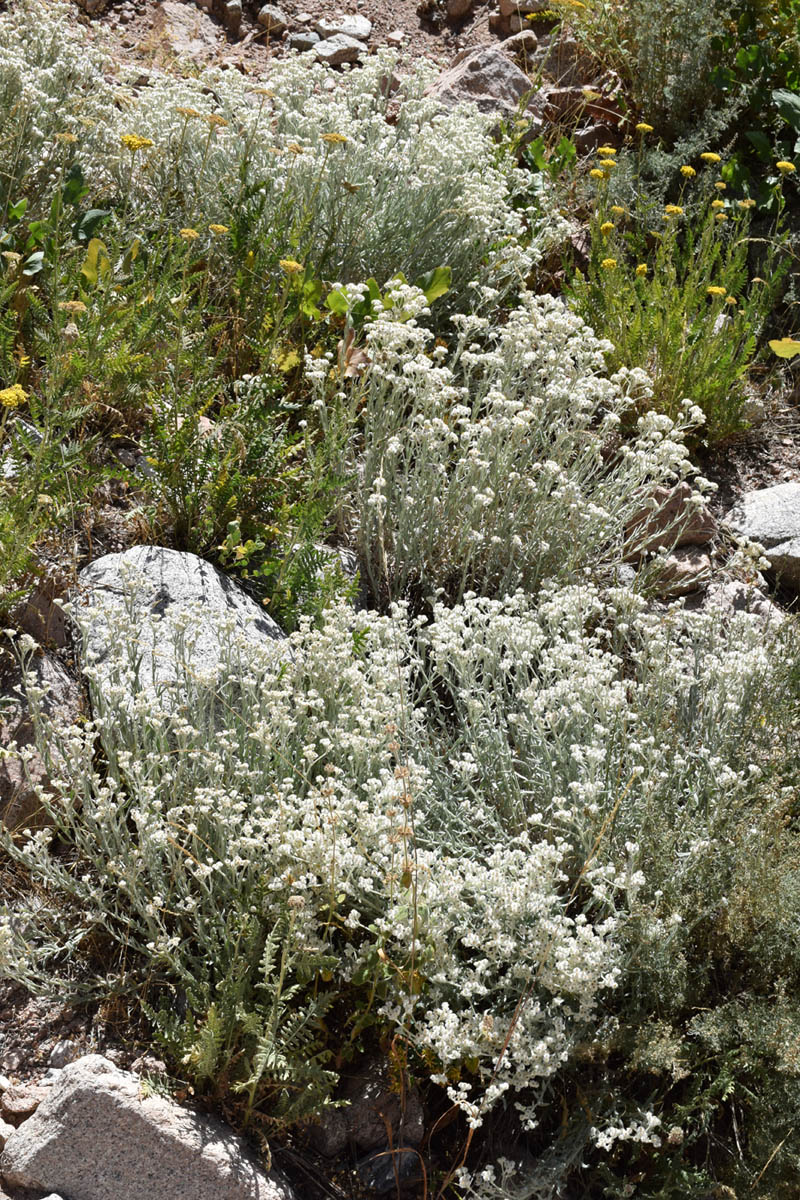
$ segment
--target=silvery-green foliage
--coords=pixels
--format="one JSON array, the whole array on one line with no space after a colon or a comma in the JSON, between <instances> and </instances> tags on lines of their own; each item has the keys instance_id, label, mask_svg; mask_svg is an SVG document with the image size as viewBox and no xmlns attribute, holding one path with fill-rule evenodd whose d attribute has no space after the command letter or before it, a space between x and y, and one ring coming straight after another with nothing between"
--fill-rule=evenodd
<instances>
[{"instance_id":1,"label":"silvery-green foliage","mask_svg":"<svg viewBox=\"0 0 800 1200\"><path fill-rule=\"evenodd\" d=\"M477 316L455 315L456 337L452 350L438 344L416 318L426 312L424 298L415 288L396 286L393 307L377 312L366 338L371 367L352 397L359 421L344 468L356 481L351 513L343 513L373 595L380 600L414 594L460 599L468 589L500 597L521 587L533 591L545 577L567 579L586 570L597 572L623 560L631 545L631 520L642 510L655 483L686 478L692 471L679 426L652 411L639 418L633 438L619 439L620 424L635 403L649 396L649 380L642 370L622 370L609 378L603 356L610 348L557 298L526 294L501 326ZM327 396L325 361L308 359L308 374L318 385L318 408L324 425L336 401ZM686 405L682 427L702 419L702 413Z\"/></svg>"},{"instance_id":2,"label":"silvery-green foliage","mask_svg":"<svg viewBox=\"0 0 800 1200\"><path fill-rule=\"evenodd\" d=\"M327 966L316 986L342 994L377 985L377 1013L403 1035L474 1126L503 1098L530 1129L537 1125L554 1080L598 1030L621 982L633 987L644 943L681 958L683 884L720 844L759 772L742 751L740 739L773 675L762 629L744 614L726 632L719 617L650 609L632 592L584 584L491 600L474 596L412 621L402 606L383 616L330 608L318 630L307 626L291 637L292 657L238 640L229 629L227 656L216 679L193 677L187 628L172 628L178 656L177 684L159 701L107 680L93 692L95 719L61 750L70 767L52 782L71 802L50 805L56 835L40 831L8 851L77 916L67 944L73 956L101 931L124 951L116 987L134 988L141 954L152 984L207 979L210 996L224 997L227 979L258 964L238 954L243 930L261 922L267 932L291 913L292 953ZM2 926L6 972L24 978L59 971L65 941L59 913L37 901L7 914ZM591 1138L600 1150L621 1139L656 1144L658 1120L623 1098L598 1112ZM140 632L120 611L109 660L121 682ZM654 861L653 824L664 807L674 827L671 865ZM451 1071L468 1063L471 1071L455 1083ZM53 736L42 718L41 738Z\"/></svg>"},{"instance_id":3,"label":"silvery-green foliage","mask_svg":"<svg viewBox=\"0 0 800 1200\"><path fill-rule=\"evenodd\" d=\"M260 209L251 237L270 240L278 229L291 237L283 252L301 253L327 279L353 281L373 275L381 282L399 270L412 279L439 264L453 267L453 300L475 275L502 289L519 283L564 222L530 202L531 181L510 156L499 155L491 136L491 121L467 104L449 112L423 93L432 67L423 64L399 85L393 75L394 59L386 52L370 57L360 69L343 76L297 55L271 64L267 89L238 74L210 68L192 80L153 71L143 86L140 73L117 64L75 24L69 4L21 0L0 24L0 165L11 195L37 178L55 180L61 156L77 157L93 186L123 199L129 224L160 213L178 225L229 221L245 193ZM130 132L152 140L153 146L133 156L119 141ZM324 141L331 132L348 139L343 144ZM78 140L67 143L54 140L59 133Z\"/></svg>"}]
</instances>

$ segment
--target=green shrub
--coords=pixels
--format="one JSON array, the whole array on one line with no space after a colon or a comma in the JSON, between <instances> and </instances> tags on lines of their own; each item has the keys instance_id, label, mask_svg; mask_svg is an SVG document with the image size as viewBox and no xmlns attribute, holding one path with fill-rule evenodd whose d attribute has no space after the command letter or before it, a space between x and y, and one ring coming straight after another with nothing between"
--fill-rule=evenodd
<instances>
[{"instance_id":1,"label":"green shrub","mask_svg":"<svg viewBox=\"0 0 800 1200\"><path fill-rule=\"evenodd\" d=\"M650 374L653 390L647 405L675 419L687 397L702 410L705 419L703 433L710 442L723 439L747 427L748 371L756 357L760 332L780 291L787 266L778 255L785 238L758 239L762 274L751 280L752 243L750 218L753 201L730 198L724 181L713 182L716 164L697 159L697 166L684 163L685 180L676 204L654 205L639 194L632 210L611 201L607 169L593 168L599 178L594 212L590 226L591 245L586 276L575 270L570 287L571 300L578 313L613 344L609 367L641 366Z\"/></svg>"}]
</instances>

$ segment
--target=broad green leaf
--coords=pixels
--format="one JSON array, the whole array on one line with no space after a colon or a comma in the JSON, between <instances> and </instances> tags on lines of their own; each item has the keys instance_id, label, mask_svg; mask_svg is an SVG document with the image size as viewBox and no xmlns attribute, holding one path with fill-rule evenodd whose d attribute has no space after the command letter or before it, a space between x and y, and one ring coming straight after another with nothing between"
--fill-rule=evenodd
<instances>
[{"instance_id":1,"label":"broad green leaf","mask_svg":"<svg viewBox=\"0 0 800 1200\"><path fill-rule=\"evenodd\" d=\"M80 165L76 162L71 167L66 180L63 191L63 199L65 203L75 205L88 194L89 188L84 182L83 174Z\"/></svg>"},{"instance_id":2,"label":"broad green leaf","mask_svg":"<svg viewBox=\"0 0 800 1200\"><path fill-rule=\"evenodd\" d=\"M781 89L772 92L772 99L781 117L796 131L800 133L800 95Z\"/></svg>"},{"instance_id":3,"label":"broad green leaf","mask_svg":"<svg viewBox=\"0 0 800 1200\"><path fill-rule=\"evenodd\" d=\"M339 289L334 289L327 296L325 302L330 311L338 315L346 316L348 309L348 302L345 293Z\"/></svg>"},{"instance_id":4,"label":"broad green leaf","mask_svg":"<svg viewBox=\"0 0 800 1200\"><path fill-rule=\"evenodd\" d=\"M24 276L31 277L37 274L43 269L44 263L44 251L40 250L30 255L25 261L22 268L22 273Z\"/></svg>"},{"instance_id":5,"label":"broad green leaf","mask_svg":"<svg viewBox=\"0 0 800 1200\"><path fill-rule=\"evenodd\" d=\"M85 243L93 237L98 227L110 214L110 210L90 209L76 221L73 230L73 236L81 243Z\"/></svg>"},{"instance_id":6,"label":"broad green leaf","mask_svg":"<svg viewBox=\"0 0 800 1200\"><path fill-rule=\"evenodd\" d=\"M28 207L28 200L24 198L9 207L9 218L12 222L16 222L22 219Z\"/></svg>"},{"instance_id":7,"label":"broad green leaf","mask_svg":"<svg viewBox=\"0 0 800 1200\"><path fill-rule=\"evenodd\" d=\"M107 275L110 270L110 263L105 246L98 238L92 238L89 242L86 259L81 269L81 273L90 285L96 285L99 277Z\"/></svg>"},{"instance_id":8,"label":"broad green leaf","mask_svg":"<svg viewBox=\"0 0 800 1200\"><path fill-rule=\"evenodd\" d=\"M422 290L429 304L445 294L450 290L452 274L451 267L438 267L424 275L417 281L416 286Z\"/></svg>"},{"instance_id":9,"label":"broad green leaf","mask_svg":"<svg viewBox=\"0 0 800 1200\"><path fill-rule=\"evenodd\" d=\"M772 350L779 358L786 359L791 359L800 353L800 341L789 337L770 341L769 345Z\"/></svg>"}]
</instances>

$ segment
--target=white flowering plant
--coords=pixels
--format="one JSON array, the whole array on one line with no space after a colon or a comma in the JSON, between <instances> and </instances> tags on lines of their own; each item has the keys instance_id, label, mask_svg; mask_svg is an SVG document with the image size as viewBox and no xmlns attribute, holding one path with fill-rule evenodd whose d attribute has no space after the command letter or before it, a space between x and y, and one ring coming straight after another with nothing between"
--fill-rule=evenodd
<instances>
[{"instance_id":1,"label":"white flowering plant","mask_svg":"<svg viewBox=\"0 0 800 1200\"><path fill-rule=\"evenodd\" d=\"M17 899L1 924L5 972L34 986L144 998L157 1038L199 1087L242 1095L242 1118L257 1124L309 1114L291 1101L299 1086L315 1112L333 1089L330 1058L362 1051L377 1030L405 1041L416 1076L443 1090L473 1133L505 1108L544 1157L520 1195L557 1195L542 1183L558 1161L565 1180L584 1158L622 1170L644 1161L653 1180L666 1178L657 1152L680 1109L689 1147L703 1134L700 1116L730 1056L692 1006L700 993L723 1020L714 965L743 939L747 920L732 913L729 933L706 931L723 904L736 909L745 895L735 880L750 857L786 889L787 859L767 864L772 822L790 800L770 798L783 769L775 754L776 721L785 720L787 682L757 623L744 614L727 628L719 616L656 609L625 588L548 584L537 598L519 592L501 601L472 595L414 620L402 606L383 616L330 608L323 621L261 651L220 628L225 655L217 678L197 678L191 667L192 620L165 618L176 648L176 682L131 700L126 663L136 660L139 629L122 610L93 700L93 720L64 741L37 711L41 745L53 769L49 829L4 842L7 854L45 889L50 901ZM571 1156L564 1160L552 1102L568 1096ZM783 955L782 980L792 978L786 926L771 922L771 955ZM658 1012L675 1046L659 1054L643 1035ZM712 1063L692 1078L693 1039ZM668 1097L687 1075L700 1094ZM281 1024L270 1021L269 1003L283 1004ZM619 1069L619 1094L608 1086Z\"/></svg>"}]
</instances>

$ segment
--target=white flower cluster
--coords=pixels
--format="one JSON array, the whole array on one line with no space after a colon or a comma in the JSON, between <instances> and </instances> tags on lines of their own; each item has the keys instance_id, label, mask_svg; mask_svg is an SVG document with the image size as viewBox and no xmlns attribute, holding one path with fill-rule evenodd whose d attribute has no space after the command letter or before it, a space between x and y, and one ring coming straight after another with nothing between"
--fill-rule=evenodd
<instances>
[{"instance_id":1,"label":"white flower cluster","mask_svg":"<svg viewBox=\"0 0 800 1200\"><path fill-rule=\"evenodd\" d=\"M125 681L139 638L120 610L94 700L95 719L61 748L62 776L51 781L72 803L52 808L56 828L77 848L80 866L52 851L49 836L36 835L13 853L52 887L80 902L88 929L97 921L129 946L188 973L236 944L240 924L257 911L269 926L289 906L296 947L334 957L332 987L340 991L373 976L378 951L387 965L377 1002L382 1016L406 1035L475 1127L503 1096L514 1103L525 1126L535 1126L548 1082L593 1034L603 997L615 989L624 965L624 926L648 889L638 834L653 806L676 815L676 875L713 851L718 815L735 799L751 772L730 766L744 715L771 672L760 634L746 617L725 637L716 619L672 609L656 614L623 588L607 594L590 585L548 586L536 598L520 593L500 601L470 595L452 609L439 604L430 620L410 620L406 609L357 617L346 605L328 610L320 629L301 628L277 668L274 643L260 649L228 628L224 663L218 678L197 678L184 652L185 628L174 628L179 678L168 707L144 692L133 705ZM670 937L681 936L681 924L650 895L651 916ZM12 943L16 926L6 920L2 939ZM600 835L613 811L615 832ZM40 716L41 736L57 739Z\"/></svg>"},{"instance_id":2,"label":"white flower cluster","mask_svg":"<svg viewBox=\"0 0 800 1200\"><path fill-rule=\"evenodd\" d=\"M458 599L470 588L492 595L508 595L521 586L531 591L546 577L568 578L621 561L631 546L631 523L657 484L686 477L691 471L680 427L654 412L639 418L637 434L616 449L621 418L649 389L645 373L626 369L609 378L603 358L609 347L557 298L526 294L500 327L477 315L453 317L460 334L450 351L432 345L433 337L418 321L420 293L405 287L400 302L377 313L366 334L371 368L353 394L360 420L350 459L341 470L359 481L353 505L352 536L374 596L396 598L415 591ZM321 373L312 373L320 408L331 405Z\"/></svg>"}]
</instances>

